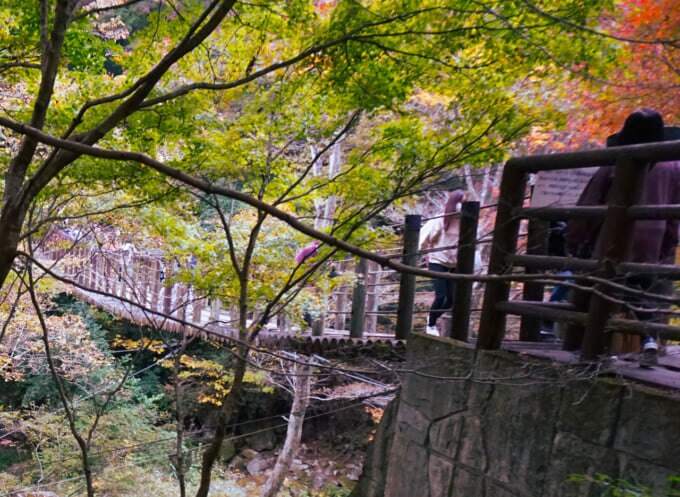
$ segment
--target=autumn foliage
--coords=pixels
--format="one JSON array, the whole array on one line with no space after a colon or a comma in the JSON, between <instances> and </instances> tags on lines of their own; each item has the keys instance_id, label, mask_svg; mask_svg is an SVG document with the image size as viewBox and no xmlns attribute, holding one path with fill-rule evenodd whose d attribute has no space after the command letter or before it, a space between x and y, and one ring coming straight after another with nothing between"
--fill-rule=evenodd
<instances>
[{"instance_id":1,"label":"autumn foliage","mask_svg":"<svg viewBox=\"0 0 680 497\"><path fill-rule=\"evenodd\" d=\"M602 14L602 29L611 38L612 48L615 52L614 68L605 81L595 80L572 82L570 88L573 92L573 108L569 121L569 142L576 146L592 143L602 144L606 136L619 130L626 116L636 108L647 107L657 109L664 117L667 124L679 126L680 105L680 13L676 0L624 0L617 3L615 12Z\"/></svg>"}]
</instances>

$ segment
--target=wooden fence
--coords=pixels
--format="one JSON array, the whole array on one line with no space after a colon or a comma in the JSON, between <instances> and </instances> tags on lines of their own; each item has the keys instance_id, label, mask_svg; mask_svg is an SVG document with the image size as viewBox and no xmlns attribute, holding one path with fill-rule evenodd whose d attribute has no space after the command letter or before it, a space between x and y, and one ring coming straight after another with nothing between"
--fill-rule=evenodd
<instances>
[{"instance_id":1,"label":"wooden fence","mask_svg":"<svg viewBox=\"0 0 680 497\"><path fill-rule=\"evenodd\" d=\"M680 160L680 141L588 151L511 159L504 167L488 273L508 277L486 283L477 347L484 349L495 349L501 346L504 337L506 315L513 314L522 316L521 340L537 340L539 320L563 321L575 331L581 328L583 339L580 344L583 359L594 360L606 350L612 332L642 335L647 333L680 340L680 328L664 324L614 317L618 307L612 296L614 292L607 282L616 279L623 282L628 275L653 274L668 280L680 280L680 268L673 265L635 264L626 260L628 246L633 234L633 221L640 219L680 219L680 205L637 205L649 162ZM559 208L542 207L538 208L524 207L529 174L549 170L581 168L615 164L615 174L607 205L599 206ZM598 261L545 255L545 223L550 220L577 219L603 219L601 230L606 251L602 259ZM573 269L577 283L584 283L577 273L585 271L598 279L593 286L587 313L568 305L543 303L544 285L539 282L524 283L524 300L511 302L508 297L513 275L532 271L545 274L548 279L550 271ZM517 242L520 224L524 218L530 221L527 255L517 254Z\"/></svg>"},{"instance_id":2,"label":"wooden fence","mask_svg":"<svg viewBox=\"0 0 680 497\"><path fill-rule=\"evenodd\" d=\"M67 248L56 248L40 251L42 261L54 264L56 272L77 283L82 289L73 289L95 304L103 305L112 312L141 324L149 324L169 330L178 330L186 323L214 330L234 330L237 326L237 316L234 304L198 294L192 286L175 278L182 269L176 262L163 259L162 254L96 249L66 240L59 245L74 245ZM404 340L414 330L423 332L432 299L431 285L428 279L406 274L400 275L369 260L349 258L332 262L337 272L355 273L354 284L339 285L325 300L327 305L320 317L314 320L309 331L313 336L328 335L346 335L351 338L388 337ZM475 259L477 223L479 212L479 202L464 202L461 221L461 239L458 252L459 272L473 273ZM457 286L454 320L449 313L444 316L443 335L466 339L469 332L470 315L478 311L472 308L472 283L465 282ZM382 252L414 266L423 260L417 246L422 216L407 216L403 231L403 248ZM292 325L288 315L283 312L271 318L265 329L282 333L306 332Z\"/></svg>"}]
</instances>

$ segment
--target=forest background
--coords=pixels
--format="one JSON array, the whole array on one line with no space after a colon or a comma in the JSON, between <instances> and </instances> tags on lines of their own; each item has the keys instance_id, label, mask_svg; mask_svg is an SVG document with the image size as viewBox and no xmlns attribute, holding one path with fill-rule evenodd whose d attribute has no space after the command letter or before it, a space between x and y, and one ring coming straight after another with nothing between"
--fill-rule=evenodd
<instances>
[{"instance_id":1,"label":"forest background","mask_svg":"<svg viewBox=\"0 0 680 497\"><path fill-rule=\"evenodd\" d=\"M274 395L271 385L330 374L326 366L251 347L257 335L272 316L285 312L302 327L304 312L319 312L318 288L340 284L353 276L328 282L328 261L351 254L371 257L398 242L391 225L426 205L441 205L444 191L462 184L473 198L492 205L499 170L507 156L600 146L630 111L642 106L657 108L671 125L680 116L679 73L680 13L671 0L527 1L303 1L167 0L1 0L0 5L0 139L3 175L0 214L0 386L0 496L47 489L61 495L221 495L217 484L227 474L219 456L234 424L257 414L252 394ZM69 249L60 264L72 264L76 248L140 251L161 257L176 269L173 276L230 308L240 338L229 347L122 324L65 296L72 282L40 258L47 247ZM315 239L322 242L317 256L310 264L295 263L295 252Z\"/></svg>"}]
</instances>

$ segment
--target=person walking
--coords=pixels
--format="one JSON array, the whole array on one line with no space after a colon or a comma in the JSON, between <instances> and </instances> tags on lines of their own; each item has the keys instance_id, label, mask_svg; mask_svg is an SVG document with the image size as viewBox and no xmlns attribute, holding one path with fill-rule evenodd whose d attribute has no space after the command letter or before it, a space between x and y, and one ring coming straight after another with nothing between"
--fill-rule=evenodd
<instances>
[{"instance_id":1,"label":"person walking","mask_svg":"<svg viewBox=\"0 0 680 497\"><path fill-rule=\"evenodd\" d=\"M449 194L445 206L443 215L429 220L423 226L420 233L419 247L420 251L426 251L427 266L430 271L445 273L454 273L456 269L460 224L460 206L465 196L463 190L455 190ZM449 279L437 278L433 280L434 294L434 299L431 305L426 328L426 334L440 336L436 325L437 321L452 305L455 292L455 281Z\"/></svg>"},{"instance_id":2,"label":"person walking","mask_svg":"<svg viewBox=\"0 0 680 497\"><path fill-rule=\"evenodd\" d=\"M639 263L660 264L674 264L680 220L674 219L635 220L633 231L633 238L628 260ZM680 160L647 164L648 171L643 185L639 203L643 205L659 205L680 204ZM664 125L662 116L653 109L641 109L628 116L621 131L614 136L615 142L608 144L618 146L660 142L664 140ZM594 223L584 220L570 220L567 226L566 237L567 252L578 257L600 259L604 254L603 241L600 236L600 222ZM659 306L652 294L667 294L672 292L672 284L652 274L627 275L625 282L628 286L652 295L652 297L628 299L638 320L647 321L658 317L651 309ZM614 166L606 166L598 169L582 193L577 205L605 205L612 184L615 170ZM656 337L648 335L643 338L641 347L640 366L649 367L657 363L658 345Z\"/></svg>"}]
</instances>

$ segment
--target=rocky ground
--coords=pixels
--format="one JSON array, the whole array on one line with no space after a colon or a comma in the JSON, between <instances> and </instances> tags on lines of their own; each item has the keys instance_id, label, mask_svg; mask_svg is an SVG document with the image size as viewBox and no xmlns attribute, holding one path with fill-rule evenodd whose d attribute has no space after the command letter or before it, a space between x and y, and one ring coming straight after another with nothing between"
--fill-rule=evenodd
<instances>
[{"instance_id":1,"label":"rocky ground","mask_svg":"<svg viewBox=\"0 0 680 497\"><path fill-rule=\"evenodd\" d=\"M306 424L301 444L296 454L287 479L289 485L315 490L332 488L349 491L360 476L366 449L382 413L381 408L354 402L345 409L339 408L333 413L329 415L312 414ZM282 444L281 437L272 437L271 432L262 431L259 435L246 438L244 445L237 449L233 448L233 455L227 464L229 469L242 475L244 479L260 484L265 481L274 466ZM345 495L341 491L336 495Z\"/></svg>"}]
</instances>

